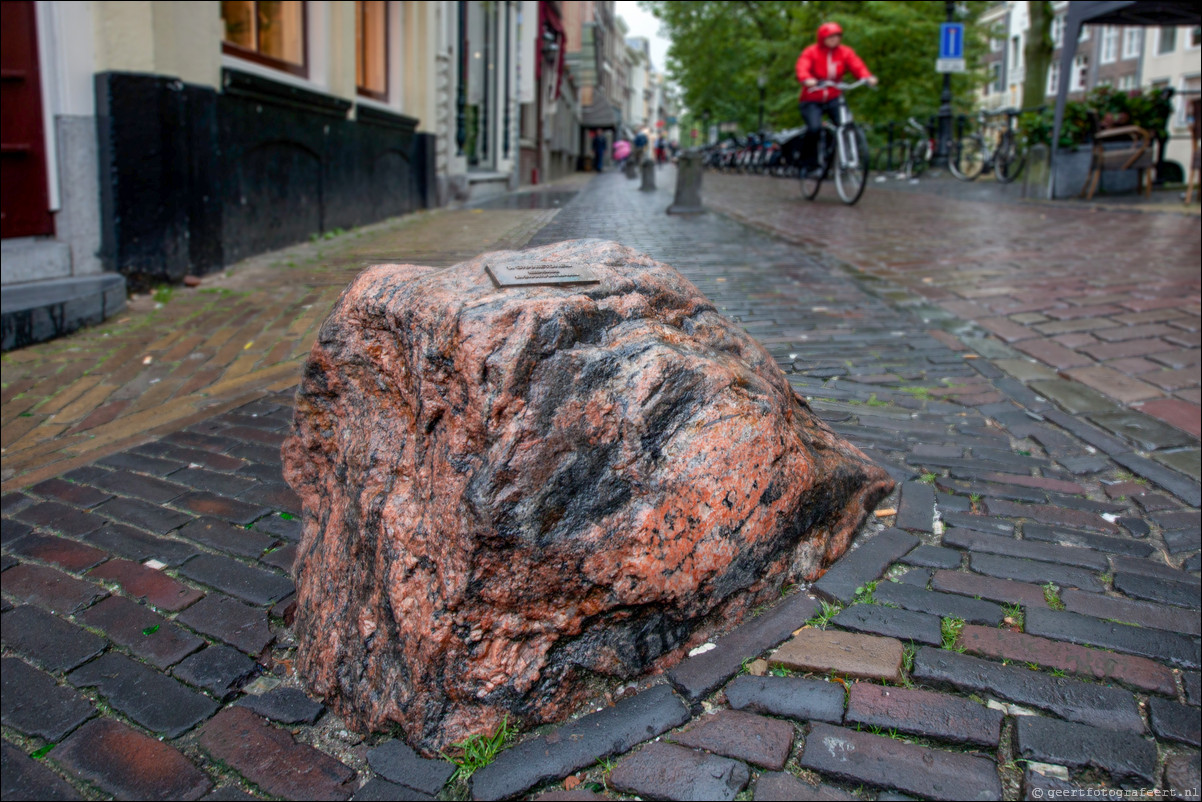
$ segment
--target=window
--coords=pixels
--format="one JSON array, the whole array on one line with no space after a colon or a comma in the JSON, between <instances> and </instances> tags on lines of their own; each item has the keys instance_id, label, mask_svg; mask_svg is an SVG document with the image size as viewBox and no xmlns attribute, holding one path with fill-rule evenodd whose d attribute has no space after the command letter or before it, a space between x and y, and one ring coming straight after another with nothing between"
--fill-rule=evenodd
<instances>
[{"instance_id":1,"label":"window","mask_svg":"<svg viewBox=\"0 0 1202 802\"><path fill-rule=\"evenodd\" d=\"M1123 30L1122 59L1129 59L1138 57L1140 53L1143 29L1135 27L1128 27Z\"/></svg>"},{"instance_id":2,"label":"window","mask_svg":"<svg viewBox=\"0 0 1202 802\"><path fill-rule=\"evenodd\" d=\"M1012 37L1011 42L1011 53L1010 58L1011 70L1016 73L1021 70L1022 44L1021 36L1017 35Z\"/></svg>"},{"instance_id":3,"label":"window","mask_svg":"<svg viewBox=\"0 0 1202 802\"><path fill-rule=\"evenodd\" d=\"M1202 85L1202 77L1196 75L1191 77L1184 77L1181 81L1181 89L1174 99L1176 110L1174 125L1180 128L1187 128L1191 125L1190 113L1191 99L1197 97Z\"/></svg>"},{"instance_id":4,"label":"window","mask_svg":"<svg viewBox=\"0 0 1202 802\"><path fill-rule=\"evenodd\" d=\"M1069 91L1083 91L1086 86L1088 78L1088 58L1082 55L1078 55L1073 59L1072 72Z\"/></svg>"},{"instance_id":5,"label":"window","mask_svg":"<svg viewBox=\"0 0 1202 802\"><path fill-rule=\"evenodd\" d=\"M355 2L356 28L356 86L359 94L383 101L388 100L388 44L389 38L387 1Z\"/></svg>"},{"instance_id":6,"label":"window","mask_svg":"<svg viewBox=\"0 0 1202 802\"><path fill-rule=\"evenodd\" d=\"M298 75L307 76L305 30L305 3L298 0L277 2L251 2L222 0L221 13L224 26L223 51Z\"/></svg>"},{"instance_id":7,"label":"window","mask_svg":"<svg viewBox=\"0 0 1202 802\"><path fill-rule=\"evenodd\" d=\"M1202 26L1194 26L1190 31L1188 42L1188 49L1196 49L1202 46Z\"/></svg>"},{"instance_id":8,"label":"window","mask_svg":"<svg viewBox=\"0 0 1202 802\"><path fill-rule=\"evenodd\" d=\"M1064 32L1066 23L1066 17L1062 15L1053 17L1051 28L1051 34L1054 48L1060 47L1063 43Z\"/></svg>"},{"instance_id":9,"label":"window","mask_svg":"<svg viewBox=\"0 0 1202 802\"><path fill-rule=\"evenodd\" d=\"M1047 82L1046 95L1054 95L1058 92L1060 65L1058 61L1053 60L1049 65L1047 75Z\"/></svg>"},{"instance_id":10,"label":"window","mask_svg":"<svg viewBox=\"0 0 1202 802\"><path fill-rule=\"evenodd\" d=\"M1159 28L1158 45L1157 50L1158 54L1165 54L1172 53L1176 48L1176 39L1177 31L1175 27L1168 26Z\"/></svg>"},{"instance_id":11,"label":"window","mask_svg":"<svg viewBox=\"0 0 1202 802\"><path fill-rule=\"evenodd\" d=\"M1119 31L1117 27L1113 26L1104 26L1102 33L1101 50L1099 57L1100 63L1111 63L1117 60L1118 52Z\"/></svg>"},{"instance_id":12,"label":"window","mask_svg":"<svg viewBox=\"0 0 1202 802\"><path fill-rule=\"evenodd\" d=\"M992 76L991 85L986 87L987 91L996 94L1001 94L1004 90L1004 86L1002 68L1002 64L998 62L991 63Z\"/></svg>"},{"instance_id":13,"label":"window","mask_svg":"<svg viewBox=\"0 0 1202 802\"><path fill-rule=\"evenodd\" d=\"M1131 91L1137 88L1136 76L1133 74L1128 74L1120 77L1118 84L1118 89L1122 91Z\"/></svg>"}]
</instances>

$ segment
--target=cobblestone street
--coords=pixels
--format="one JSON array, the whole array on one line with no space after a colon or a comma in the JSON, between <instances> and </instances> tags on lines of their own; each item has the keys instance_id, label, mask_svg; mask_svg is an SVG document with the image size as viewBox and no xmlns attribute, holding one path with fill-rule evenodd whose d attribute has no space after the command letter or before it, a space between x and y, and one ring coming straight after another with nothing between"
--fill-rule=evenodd
<instances>
[{"instance_id":1,"label":"cobblestone street","mask_svg":"<svg viewBox=\"0 0 1202 802\"><path fill-rule=\"evenodd\" d=\"M1202 679L1199 482L1199 229L1197 216L1030 203L993 204L871 183L860 206L843 207L828 190L807 204L791 180L706 174L706 215L667 217L676 171L663 167L654 193L613 172L550 186L540 202L508 197L479 208L414 215L257 258L205 283L136 300L122 319L3 357L3 798L8 799L507 799L1029 799L1077 788L1163 790L1198 799ZM390 734L356 734L304 691L294 671L292 563L300 532L298 499L282 481L280 452L303 359L339 291L361 266L383 261L449 265L482 252L582 237L612 238L674 266L769 349L792 384L824 420L888 471L899 486L862 528L852 549L811 587L800 587L662 675L611 687L575 720L518 734L493 762L464 781L449 762L422 759Z\"/></svg>"}]
</instances>

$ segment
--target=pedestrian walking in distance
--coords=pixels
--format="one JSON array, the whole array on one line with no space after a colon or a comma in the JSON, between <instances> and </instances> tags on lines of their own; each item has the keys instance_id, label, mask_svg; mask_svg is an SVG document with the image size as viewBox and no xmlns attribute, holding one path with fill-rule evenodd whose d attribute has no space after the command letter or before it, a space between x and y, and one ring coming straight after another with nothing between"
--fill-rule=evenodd
<instances>
[{"instance_id":1,"label":"pedestrian walking in distance","mask_svg":"<svg viewBox=\"0 0 1202 802\"><path fill-rule=\"evenodd\" d=\"M602 129L596 129L592 142L592 146L594 153L594 161L596 172L602 172L604 158L608 145L607 140Z\"/></svg>"}]
</instances>

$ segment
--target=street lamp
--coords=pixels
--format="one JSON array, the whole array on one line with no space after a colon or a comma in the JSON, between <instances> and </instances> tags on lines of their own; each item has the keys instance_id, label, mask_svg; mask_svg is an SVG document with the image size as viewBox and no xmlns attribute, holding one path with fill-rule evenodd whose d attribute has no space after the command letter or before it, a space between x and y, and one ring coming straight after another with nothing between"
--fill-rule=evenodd
<instances>
[{"instance_id":1,"label":"street lamp","mask_svg":"<svg viewBox=\"0 0 1202 802\"><path fill-rule=\"evenodd\" d=\"M765 94L767 79L767 75L762 69L757 78L757 84L759 91L759 103L758 126L757 132L762 134L764 130L764 116Z\"/></svg>"}]
</instances>

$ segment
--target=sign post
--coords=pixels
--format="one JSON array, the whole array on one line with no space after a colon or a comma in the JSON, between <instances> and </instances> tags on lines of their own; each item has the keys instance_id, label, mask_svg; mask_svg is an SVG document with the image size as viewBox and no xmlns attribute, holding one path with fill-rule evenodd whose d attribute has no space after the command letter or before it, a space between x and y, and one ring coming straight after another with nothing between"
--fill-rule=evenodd
<instances>
[{"instance_id":1,"label":"sign post","mask_svg":"<svg viewBox=\"0 0 1202 802\"><path fill-rule=\"evenodd\" d=\"M939 57L936 63L936 70L943 74L941 101L938 113L938 132L935 163L946 168L951 148L952 128L952 112L951 73L965 71L964 44L964 24L954 22L955 6L954 0L945 0L946 21L940 25Z\"/></svg>"}]
</instances>

